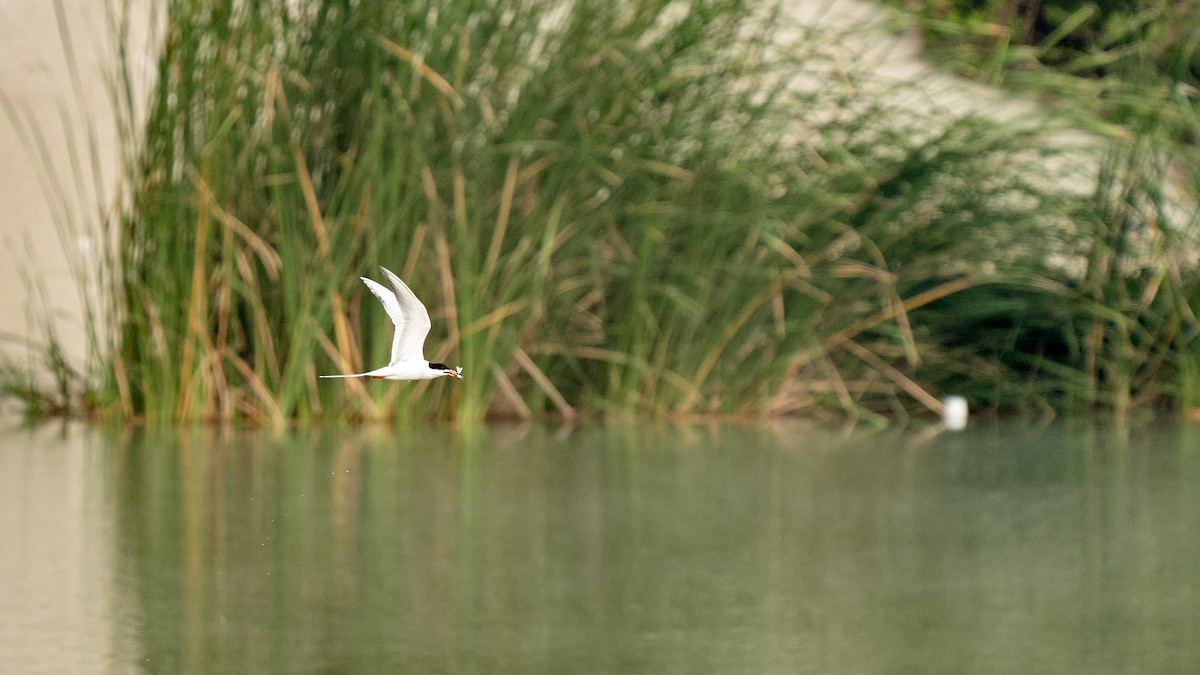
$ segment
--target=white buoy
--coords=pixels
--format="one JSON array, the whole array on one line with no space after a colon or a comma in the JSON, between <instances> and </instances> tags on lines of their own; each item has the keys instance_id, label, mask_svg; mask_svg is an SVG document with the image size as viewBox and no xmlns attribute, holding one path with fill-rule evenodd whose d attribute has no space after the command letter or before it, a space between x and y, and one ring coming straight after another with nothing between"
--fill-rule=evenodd
<instances>
[{"instance_id":1,"label":"white buoy","mask_svg":"<svg viewBox=\"0 0 1200 675\"><path fill-rule=\"evenodd\" d=\"M943 423L946 429L952 431L959 431L966 428L968 417L968 405L967 401L964 397L956 395L952 395L946 397L943 401L943 408L942 415Z\"/></svg>"}]
</instances>

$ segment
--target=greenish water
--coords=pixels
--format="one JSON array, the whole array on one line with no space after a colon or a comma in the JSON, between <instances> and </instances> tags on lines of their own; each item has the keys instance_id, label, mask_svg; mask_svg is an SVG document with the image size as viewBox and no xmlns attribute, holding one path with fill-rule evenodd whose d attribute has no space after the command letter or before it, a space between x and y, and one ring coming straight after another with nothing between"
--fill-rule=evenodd
<instances>
[{"instance_id":1,"label":"greenish water","mask_svg":"<svg viewBox=\"0 0 1200 675\"><path fill-rule=\"evenodd\" d=\"M1200 427L1119 430L1067 425L1044 428L987 425L930 439L903 433L844 436L799 425L771 427L499 428L466 435L452 430L333 430L285 433L194 430L168 435L77 426L0 431L0 644L3 672L26 673L534 673L1195 673L1200 648Z\"/></svg>"}]
</instances>

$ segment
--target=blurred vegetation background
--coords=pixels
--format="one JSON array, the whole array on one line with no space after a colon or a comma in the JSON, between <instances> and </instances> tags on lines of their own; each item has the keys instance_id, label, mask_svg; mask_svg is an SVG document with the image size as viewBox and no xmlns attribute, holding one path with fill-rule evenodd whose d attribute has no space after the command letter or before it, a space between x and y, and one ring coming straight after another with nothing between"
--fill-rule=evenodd
<instances>
[{"instance_id":1,"label":"blurred vegetation background","mask_svg":"<svg viewBox=\"0 0 1200 675\"><path fill-rule=\"evenodd\" d=\"M917 18L930 56L959 73L998 85L1039 93L1042 101L1096 131L1118 134L1124 131L1149 134L1168 143L1181 142L1191 146L1197 141L1195 108L1200 77L1200 5L1182 0L889 0L889 4Z\"/></svg>"},{"instance_id":2,"label":"blurred vegetation background","mask_svg":"<svg viewBox=\"0 0 1200 675\"><path fill-rule=\"evenodd\" d=\"M1050 167L1070 150L1047 140L1055 125L968 114L897 113L870 71L830 56L855 35L794 20L784 7L740 0L675 1L525 0L498 6L481 0L204 3L168 0L156 84L144 125L129 131L124 207L103 223L104 265L80 272L98 281L95 360L83 406L94 414L152 421L321 421L530 418L818 415L876 421L937 411L946 393L964 394L978 410L1017 413L1190 409L1197 405L1196 307L1196 12L1187 3L956 1L900 2L899 25L920 27L932 58L960 73L1049 98L1060 115L1103 136L1104 150L1083 189L1064 190ZM392 326L357 277L377 275L378 264L400 273L432 312L427 358L464 366L464 382L319 382L316 376L386 363ZM114 88L116 105L132 120L131 63L126 57Z\"/></svg>"}]
</instances>

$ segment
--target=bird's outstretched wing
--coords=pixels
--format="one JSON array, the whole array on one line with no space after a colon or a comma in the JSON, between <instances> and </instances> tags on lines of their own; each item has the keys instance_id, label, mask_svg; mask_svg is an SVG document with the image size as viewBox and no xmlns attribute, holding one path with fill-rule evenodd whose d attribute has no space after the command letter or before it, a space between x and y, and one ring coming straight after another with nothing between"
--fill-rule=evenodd
<instances>
[{"instance_id":1,"label":"bird's outstretched wing","mask_svg":"<svg viewBox=\"0 0 1200 675\"><path fill-rule=\"evenodd\" d=\"M424 305L401 279L389 270L381 266L381 270L392 286L393 291L366 277L361 277L372 293L378 297L395 326L395 333L393 339L390 365L401 361L424 360L423 345L431 326L428 313Z\"/></svg>"}]
</instances>

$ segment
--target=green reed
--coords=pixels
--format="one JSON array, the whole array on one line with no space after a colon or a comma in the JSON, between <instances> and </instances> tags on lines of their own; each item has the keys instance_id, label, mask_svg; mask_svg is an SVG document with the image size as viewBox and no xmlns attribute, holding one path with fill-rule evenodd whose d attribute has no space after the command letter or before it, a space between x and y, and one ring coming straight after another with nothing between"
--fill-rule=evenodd
<instances>
[{"instance_id":1,"label":"green reed","mask_svg":"<svg viewBox=\"0 0 1200 675\"><path fill-rule=\"evenodd\" d=\"M865 94L861 74L810 68L838 35L808 33L794 48L781 48L757 3L712 0L677 14L665 0L617 7L599 0L528 0L499 11L487 1L290 4L265 0L220 8L173 0L165 7L166 32L145 124L130 135L127 205L100 239L112 245L98 274L108 299L97 406L119 416L151 420L348 421L653 415L750 417L827 411L865 418L937 409L940 395L957 390L1004 408L1056 406L1075 399L1122 408L1144 402L1137 392L1170 390L1153 359L1167 359L1190 392L1194 362L1177 359L1182 327L1164 351L1111 373L1112 355L1147 349L1141 332L1108 316L1120 308L1122 275L1080 278L1046 267L1054 253L1101 236L1114 200L1063 197L1025 169L1045 146L1038 133L971 118L939 122L902 116ZM465 367L463 382L320 381L319 374L370 368L387 362L392 326L357 276L378 277L378 264L400 273L432 310L426 357ZM1186 311L1191 287L1171 279L1145 310L1148 318ZM1092 339L1094 323L1128 330L1128 346ZM127 70L116 87L118 109L130 110ZM808 85L791 87L783 75L807 72ZM1097 232L1062 227L1063 222L1085 222Z\"/></svg>"},{"instance_id":2,"label":"green reed","mask_svg":"<svg viewBox=\"0 0 1200 675\"><path fill-rule=\"evenodd\" d=\"M1200 127L1194 99L1200 63L1195 37L1200 34L1200 12L1187 3L1098 4L1059 0L1020 7L998 0L979 3L922 3L916 7L929 50L958 71L1010 89L1053 96L1055 114L1106 139L1108 150L1100 165L1090 199L1071 205L1073 273L1046 270L1033 279L1062 286L1052 293L1005 291L1002 302L1013 303L1013 317L1034 317L1018 307L1040 307L1041 317L1031 321L1004 321L996 328L1005 339L988 354L978 354L982 326L963 319L959 305L978 300L969 294L956 298L943 319L962 327L944 334L963 333L971 356L983 358L996 374L992 395L1044 408L1109 408L1122 415L1136 408L1196 407L1196 238L1191 233L1197 225L1196 197L1200 182L1195 143ZM981 289L979 302L995 302L994 289ZM1028 372L1023 384L1011 375Z\"/></svg>"}]
</instances>

